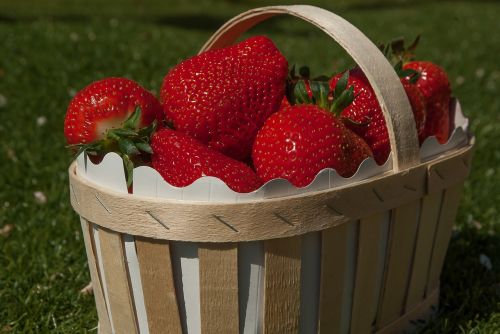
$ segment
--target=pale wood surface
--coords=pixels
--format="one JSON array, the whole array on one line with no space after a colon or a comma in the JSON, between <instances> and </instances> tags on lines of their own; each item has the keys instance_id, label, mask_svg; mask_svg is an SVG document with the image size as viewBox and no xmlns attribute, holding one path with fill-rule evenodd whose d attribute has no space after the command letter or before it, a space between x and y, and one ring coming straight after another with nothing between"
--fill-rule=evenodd
<instances>
[{"instance_id":1,"label":"pale wood surface","mask_svg":"<svg viewBox=\"0 0 500 334\"><path fill-rule=\"evenodd\" d=\"M347 186L282 198L277 198L247 203L238 203L230 204L158 199L117 193L85 180L76 175L74 163L70 168L70 181L76 196L71 196L72 205L79 214L88 220L118 232L161 239L174 240L224 242L262 240L297 235L320 230L399 206L410 201L423 197L426 189L427 165L423 164L402 173L382 175ZM472 148L468 146L451 153L439 160L444 161L468 152ZM158 222L157 218L168 223L168 229ZM362 206L355 205L360 199L364 200ZM233 229L229 228L226 224L232 225Z\"/></svg>"},{"instance_id":2,"label":"pale wood surface","mask_svg":"<svg viewBox=\"0 0 500 334\"><path fill-rule=\"evenodd\" d=\"M210 38L201 51L219 48L230 45L244 32L259 22L276 15L285 14L297 17L316 26L338 42L361 68L372 86L382 109L387 126L393 155L393 167L395 171L403 170L419 162L419 148L417 136L410 104L400 81L393 68L375 44L370 41L364 34L351 24L342 18L322 8L304 5L296 5L292 6L276 6L253 9L241 14L230 20L225 24Z\"/></svg>"},{"instance_id":3,"label":"pale wood surface","mask_svg":"<svg viewBox=\"0 0 500 334\"><path fill-rule=\"evenodd\" d=\"M199 258L200 282L200 301L201 323L201 333L206 334L225 334L238 333L239 329L238 288L238 251L237 244L201 244L198 250Z\"/></svg>"},{"instance_id":4,"label":"pale wood surface","mask_svg":"<svg viewBox=\"0 0 500 334\"><path fill-rule=\"evenodd\" d=\"M382 233L383 231L382 226L385 218L383 214L377 214L360 220L358 245L357 264L351 320L351 333L362 334L367 333L371 333L372 325L375 319L379 292L379 286L375 277L375 273L377 273L379 266L383 265L383 259L380 259L379 248L383 238Z\"/></svg>"},{"instance_id":5,"label":"pale wood surface","mask_svg":"<svg viewBox=\"0 0 500 334\"><path fill-rule=\"evenodd\" d=\"M347 265L347 246L349 225L356 222L351 222L348 224L344 224L322 231L322 253L320 295L319 323L318 332L322 334L335 333L339 333L341 326L343 293L344 289L344 283Z\"/></svg>"},{"instance_id":6,"label":"pale wood surface","mask_svg":"<svg viewBox=\"0 0 500 334\"><path fill-rule=\"evenodd\" d=\"M265 283L264 308L264 334L287 334L298 333L299 329L300 295L301 248L301 237L292 237L265 241Z\"/></svg>"},{"instance_id":7,"label":"pale wood surface","mask_svg":"<svg viewBox=\"0 0 500 334\"><path fill-rule=\"evenodd\" d=\"M426 322L430 320L438 310L439 302L439 287L430 293L426 299L415 305L403 315L393 322L375 332L375 334L401 334L410 333L415 330L414 322L419 320Z\"/></svg>"},{"instance_id":8,"label":"pale wood surface","mask_svg":"<svg viewBox=\"0 0 500 334\"><path fill-rule=\"evenodd\" d=\"M138 328L133 303L131 290L125 260L124 247L120 234L106 229L99 229L99 237L101 248L101 253L109 300L109 307L112 314L113 327L114 327L116 334L129 333L138 333Z\"/></svg>"},{"instance_id":9,"label":"pale wood surface","mask_svg":"<svg viewBox=\"0 0 500 334\"><path fill-rule=\"evenodd\" d=\"M394 208L390 229L390 237L388 251L388 258L386 266L385 282L378 314L376 326L378 328L383 327L396 319L403 314L405 298L408 284L411 272L411 265L415 244L417 228L417 212L419 205L419 201L415 201L395 209Z\"/></svg>"},{"instance_id":10,"label":"pale wood surface","mask_svg":"<svg viewBox=\"0 0 500 334\"><path fill-rule=\"evenodd\" d=\"M96 306L99 322L99 328L102 333L111 333L112 331L107 308L101 283L101 278L99 274L99 270L97 264L95 249L91 232L92 227L90 223L85 220L86 219L81 218L81 223L87 256L88 263Z\"/></svg>"},{"instance_id":11,"label":"pale wood surface","mask_svg":"<svg viewBox=\"0 0 500 334\"><path fill-rule=\"evenodd\" d=\"M430 162L428 167L427 188L429 193L440 191L448 188L452 186L463 182L468 176L472 163L473 149L462 152L464 154L451 156L447 159L443 161L438 159ZM470 141L473 143L473 139Z\"/></svg>"},{"instance_id":12,"label":"pale wood surface","mask_svg":"<svg viewBox=\"0 0 500 334\"><path fill-rule=\"evenodd\" d=\"M149 333L152 334L170 333L174 334L177 333L182 334L180 319L173 277L170 249L168 241L151 239L140 237L136 237L135 242L140 270L142 286L148 321Z\"/></svg>"},{"instance_id":13,"label":"pale wood surface","mask_svg":"<svg viewBox=\"0 0 500 334\"><path fill-rule=\"evenodd\" d=\"M429 266L433 244L441 206L442 196L443 192L434 192L422 198L422 203L416 244L408 294L406 302L406 309L411 309L413 305L420 303L424 299L429 271Z\"/></svg>"},{"instance_id":14,"label":"pale wood surface","mask_svg":"<svg viewBox=\"0 0 500 334\"><path fill-rule=\"evenodd\" d=\"M452 228L454 223L463 187L463 184L458 184L451 187L445 191L440 212L438 225L430 264L428 281L426 289L428 292L432 291L439 286L439 280L452 232Z\"/></svg>"}]
</instances>

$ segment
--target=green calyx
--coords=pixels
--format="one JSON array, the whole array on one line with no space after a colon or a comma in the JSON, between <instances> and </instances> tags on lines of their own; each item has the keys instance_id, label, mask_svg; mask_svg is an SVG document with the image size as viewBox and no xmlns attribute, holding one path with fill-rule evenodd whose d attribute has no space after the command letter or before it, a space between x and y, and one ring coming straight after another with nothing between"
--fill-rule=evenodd
<instances>
[{"instance_id":1,"label":"green calyx","mask_svg":"<svg viewBox=\"0 0 500 334\"><path fill-rule=\"evenodd\" d=\"M353 86L348 87L349 71L346 71L339 80L333 90L330 89L329 77L323 76L312 79L305 77L296 78L288 85L287 96L291 105L304 104L314 104L337 115L348 106L352 103L355 98ZM301 68L300 72L309 73Z\"/></svg>"},{"instance_id":2,"label":"green calyx","mask_svg":"<svg viewBox=\"0 0 500 334\"><path fill-rule=\"evenodd\" d=\"M76 156L84 152L89 155L96 156L103 156L107 153L114 152L118 154L122 157L126 174L127 186L131 187L133 178L133 170L135 165L142 165L146 163L150 160L150 156L153 152L149 142L152 135L156 130L157 124L156 120L146 127L139 128L141 116L141 110L138 105L135 110L126 120L121 128L108 129L103 139L91 143L71 145L69 147L78 150Z\"/></svg>"},{"instance_id":3,"label":"green calyx","mask_svg":"<svg viewBox=\"0 0 500 334\"><path fill-rule=\"evenodd\" d=\"M415 84L419 78L421 74L417 71L412 69L404 69L404 64L405 64L415 59L414 53L419 43L420 39L420 35L417 35L414 41L407 48L405 45L405 41L403 37L397 38L384 45L384 44L378 46L385 56L393 65L396 72L400 78L407 78L411 84Z\"/></svg>"}]
</instances>

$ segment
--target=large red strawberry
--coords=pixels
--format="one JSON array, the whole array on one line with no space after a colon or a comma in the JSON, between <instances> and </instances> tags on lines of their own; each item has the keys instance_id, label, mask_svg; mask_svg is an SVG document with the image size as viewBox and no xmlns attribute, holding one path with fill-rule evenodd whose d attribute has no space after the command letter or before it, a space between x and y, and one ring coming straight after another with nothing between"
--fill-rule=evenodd
<instances>
[{"instance_id":1,"label":"large red strawberry","mask_svg":"<svg viewBox=\"0 0 500 334\"><path fill-rule=\"evenodd\" d=\"M378 164L382 164L386 162L390 152L390 144L385 119L375 94L365 75L358 67L349 71L348 85L353 87L355 97L351 105L350 105L341 112L341 116L346 126L363 138L368 144L372 150L375 159ZM411 104L419 137L423 139L424 135L425 109L421 95L411 83L406 79L401 80ZM343 74L338 74L331 79L330 88L335 89Z\"/></svg>"},{"instance_id":2,"label":"large red strawberry","mask_svg":"<svg viewBox=\"0 0 500 334\"><path fill-rule=\"evenodd\" d=\"M427 111L427 115L425 125L425 137L432 136L436 136L440 143L444 143L448 140L450 129L450 119L449 110L451 94L451 90L449 80L445 71L437 65L426 61L413 61L404 64L403 68L417 71L419 75L416 81L416 86L424 97Z\"/></svg>"},{"instance_id":3,"label":"large red strawberry","mask_svg":"<svg viewBox=\"0 0 500 334\"><path fill-rule=\"evenodd\" d=\"M254 144L252 156L257 173L264 182L276 178L285 178L298 187L303 187L311 183L319 171L325 168L334 168L341 175L345 177L352 176L365 158L372 156L370 149L366 143L354 133L345 127L343 123L335 117L333 113L317 105L309 104L299 104L286 107L269 117L258 133Z\"/></svg>"},{"instance_id":4,"label":"large red strawberry","mask_svg":"<svg viewBox=\"0 0 500 334\"><path fill-rule=\"evenodd\" d=\"M162 110L161 106L155 97L149 92L133 81L125 78L108 78L95 82L89 85L77 93L71 101L67 109L64 127L64 131L68 144L87 144L104 138L108 129L121 127L125 121L136 110L136 106L141 108L141 116L137 126L142 127L149 125L156 119L158 120L162 119Z\"/></svg>"},{"instance_id":5,"label":"large red strawberry","mask_svg":"<svg viewBox=\"0 0 500 334\"><path fill-rule=\"evenodd\" d=\"M129 187L132 182L132 173L134 164L144 164L147 160L143 156L151 153L149 142L150 136L155 130L158 121L164 118L161 106L154 96L135 82L124 78L108 78L93 83L86 87L75 95L68 107L65 120L64 131L67 141L71 146L79 148L79 153L84 150L98 161L108 152L115 152L122 156L127 174L127 181Z\"/></svg>"},{"instance_id":6,"label":"large red strawberry","mask_svg":"<svg viewBox=\"0 0 500 334\"><path fill-rule=\"evenodd\" d=\"M253 141L258 130L269 116L278 110L284 96L288 65L287 61L270 39L263 36L256 36L229 47L206 52L186 60L175 67L165 76L161 90L161 100L167 118L172 121L174 128L186 133L213 148L235 159L244 160L249 157Z\"/></svg>"},{"instance_id":7,"label":"large red strawberry","mask_svg":"<svg viewBox=\"0 0 500 334\"><path fill-rule=\"evenodd\" d=\"M174 186L181 187L187 186L202 176L211 176L216 177L222 180L233 190L239 192L250 192L259 188L262 184L259 178L251 168L239 161L230 158L217 151L209 148L197 140L184 133L166 128L157 132L152 136L151 145L153 151L152 160L152 165L162 176L168 183Z\"/></svg>"}]
</instances>

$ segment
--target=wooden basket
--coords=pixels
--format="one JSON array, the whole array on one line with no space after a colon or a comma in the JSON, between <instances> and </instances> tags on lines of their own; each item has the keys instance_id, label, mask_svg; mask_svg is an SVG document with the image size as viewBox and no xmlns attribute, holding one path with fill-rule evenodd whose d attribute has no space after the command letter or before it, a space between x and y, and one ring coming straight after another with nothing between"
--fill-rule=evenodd
<instances>
[{"instance_id":1,"label":"wooden basket","mask_svg":"<svg viewBox=\"0 0 500 334\"><path fill-rule=\"evenodd\" d=\"M467 145L425 162L420 161L418 141L410 105L398 78L382 54L360 31L339 16L319 8L299 5L260 8L243 13L228 22L205 44L202 51L230 45L244 32L259 22L276 15L289 14L309 22L326 32L348 52L362 69L372 85L383 110L390 136L394 170L367 180L332 189L247 203L228 204L158 199L118 193L81 178L74 162L70 168L71 203L81 218L99 320L99 333L186 333L186 306L179 299L179 283L172 260L172 247L179 243L197 245L199 266L199 327L189 333L314 333L397 333L414 328L415 321L428 319L437 308L439 293L439 279L459 202L463 183L469 172L473 142L472 137ZM241 310L241 253L252 244L261 245L264 262L263 297L259 322L252 331L243 330ZM131 288L131 266L126 257L125 243L134 245L140 270L146 325L142 324L137 301ZM96 230L100 235L97 243L95 238Z\"/></svg>"}]
</instances>

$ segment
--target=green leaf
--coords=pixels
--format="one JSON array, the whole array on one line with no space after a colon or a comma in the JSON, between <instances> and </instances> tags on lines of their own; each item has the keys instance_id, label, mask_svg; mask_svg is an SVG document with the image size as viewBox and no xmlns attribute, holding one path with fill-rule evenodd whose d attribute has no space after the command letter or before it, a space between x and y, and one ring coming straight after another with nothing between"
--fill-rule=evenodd
<instances>
[{"instance_id":1,"label":"green leaf","mask_svg":"<svg viewBox=\"0 0 500 334\"><path fill-rule=\"evenodd\" d=\"M354 87L350 86L347 90L343 91L341 95L337 98L335 99L330 108L331 109L329 110L338 115L343 110L347 107L353 102L355 98L354 93Z\"/></svg>"},{"instance_id":2,"label":"green leaf","mask_svg":"<svg viewBox=\"0 0 500 334\"><path fill-rule=\"evenodd\" d=\"M134 112L130 115L124 123L123 128L125 129L129 129L133 130L138 128L139 123L141 116L141 110L140 106L136 106L136 108Z\"/></svg>"},{"instance_id":3,"label":"green leaf","mask_svg":"<svg viewBox=\"0 0 500 334\"><path fill-rule=\"evenodd\" d=\"M399 77L401 77L401 73L403 69L403 63L401 60L397 62L394 66L394 68Z\"/></svg>"},{"instance_id":4,"label":"green leaf","mask_svg":"<svg viewBox=\"0 0 500 334\"><path fill-rule=\"evenodd\" d=\"M395 39L390 43L393 53L396 54L401 54L405 51L404 42L404 38L402 37L400 37Z\"/></svg>"},{"instance_id":5,"label":"green leaf","mask_svg":"<svg viewBox=\"0 0 500 334\"><path fill-rule=\"evenodd\" d=\"M117 129L112 129L114 130L110 131L119 136L129 137L133 137L137 136L137 132L128 128L119 128Z\"/></svg>"},{"instance_id":6,"label":"green leaf","mask_svg":"<svg viewBox=\"0 0 500 334\"><path fill-rule=\"evenodd\" d=\"M412 43L407 49L407 50L412 52L415 51L415 50L419 43L420 39L420 35L421 34L417 35L415 39Z\"/></svg>"},{"instance_id":7,"label":"green leaf","mask_svg":"<svg viewBox=\"0 0 500 334\"><path fill-rule=\"evenodd\" d=\"M127 187L129 187L132 185L133 179L133 173L134 165L132 161L130 159L128 155L123 155L122 157L126 174Z\"/></svg>"},{"instance_id":8,"label":"green leaf","mask_svg":"<svg viewBox=\"0 0 500 334\"><path fill-rule=\"evenodd\" d=\"M304 81L303 80L299 80L296 84L294 88L294 91L295 103L299 104L304 103L310 103L312 102L307 91L307 88Z\"/></svg>"},{"instance_id":9,"label":"green leaf","mask_svg":"<svg viewBox=\"0 0 500 334\"><path fill-rule=\"evenodd\" d=\"M149 140L153 133L155 132L158 125L157 119L156 121L155 119L153 122L146 127L143 128L139 130L138 135L138 137L142 138L146 137Z\"/></svg>"},{"instance_id":10,"label":"green leaf","mask_svg":"<svg viewBox=\"0 0 500 334\"><path fill-rule=\"evenodd\" d=\"M300 66L299 73L302 78L309 78L310 76L310 71L309 67L305 66L302 66L301 68Z\"/></svg>"},{"instance_id":11,"label":"green leaf","mask_svg":"<svg viewBox=\"0 0 500 334\"><path fill-rule=\"evenodd\" d=\"M348 84L349 74L349 70L347 70L338 81L335 87L334 92L334 97L336 98L340 96L346 89Z\"/></svg>"},{"instance_id":12,"label":"green leaf","mask_svg":"<svg viewBox=\"0 0 500 334\"><path fill-rule=\"evenodd\" d=\"M310 89L311 87L312 94L316 102L320 107L324 109L328 109L328 99L329 87L329 83L324 81L311 81L310 84Z\"/></svg>"},{"instance_id":13,"label":"green leaf","mask_svg":"<svg viewBox=\"0 0 500 334\"><path fill-rule=\"evenodd\" d=\"M148 143L144 142L139 142L134 145L139 149L139 150L146 153L153 154L152 148L151 147Z\"/></svg>"},{"instance_id":14,"label":"green leaf","mask_svg":"<svg viewBox=\"0 0 500 334\"><path fill-rule=\"evenodd\" d=\"M124 155L129 155L127 156L135 155L139 154L139 151L135 145L131 140L127 139L121 139L118 143L120 150Z\"/></svg>"}]
</instances>

